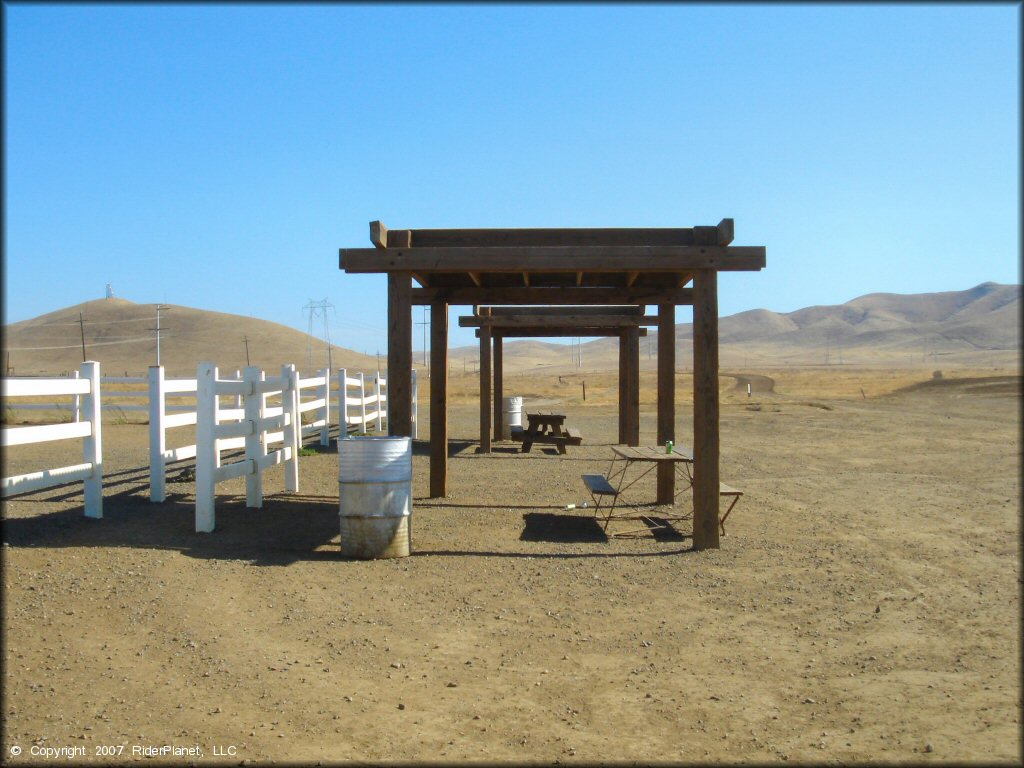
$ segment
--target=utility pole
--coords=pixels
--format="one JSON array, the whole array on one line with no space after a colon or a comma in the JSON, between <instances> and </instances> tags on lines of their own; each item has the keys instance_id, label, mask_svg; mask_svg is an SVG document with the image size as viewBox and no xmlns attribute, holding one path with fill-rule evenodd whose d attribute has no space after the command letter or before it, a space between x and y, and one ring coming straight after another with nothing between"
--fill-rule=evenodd
<instances>
[{"instance_id":1,"label":"utility pole","mask_svg":"<svg viewBox=\"0 0 1024 768\"><path fill-rule=\"evenodd\" d=\"M84 322L83 317L81 312L79 313L80 331L81 335L82 357L82 361L86 363L86 353L84 335Z\"/></svg>"},{"instance_id":2,"label":"utility pole","mask_svg":"<svg viewBox=\"0 0 1024 768\"><path fill-rule=\"evenodd\" d=\"M247 336L246 334L243 338L245 346L247 366L251 366L249 355L249 349Z\"/></svg>"}]
</instances>

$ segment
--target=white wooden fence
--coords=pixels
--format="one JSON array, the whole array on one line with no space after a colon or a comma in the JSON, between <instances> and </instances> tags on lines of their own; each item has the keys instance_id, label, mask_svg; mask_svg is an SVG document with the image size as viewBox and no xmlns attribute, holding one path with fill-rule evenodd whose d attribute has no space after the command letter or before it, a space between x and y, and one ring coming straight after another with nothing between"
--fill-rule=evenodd
<instances>
[{"instance_id":1,"label":"white wooden fence","mask_svg":"<svg viewBox=\"0 0 1024 768\"><path fill-rule=\"evenodd\" d=\"M338 370L338 403L339 439L347 438L351 433L366 434L370 426L379 434L383 434L388 411L387 379L381 376L379 370L369 383L372 390L372 394L367 394L367 380L364 373L349 375L344 367ZM418 438L418 392L417 371L412 370L412 413L413 439Z\"/></svg>"},{"instance_id":2,"label":"white wooden fence","mask_svg":"<svg viewBox=\"0 0 1024 768\"><path fill-rule=\"evenodd\" d=\"M3 478L0 482L0 496L39 490L78 481L84 482L84 512L87 517L102 518L102 463L100 363L91 361L82 363L78 378L61 377L3 378L0 394L5 399L24 396L45 397L71 395L80 398L79 408L81 418L71 423L50 424L3 428L0 443L4 449L14 446L83 437L83 463Z\"/></svg>"},{"instance_id":3,"label":"white wooden fence","mask_svg":"<svg viewBox=\"0 0 1024 768\"><path fill-rule=\"evenodd\" d=\"M197 407L184 405L174 406L166 404L168 396L196 395L198 379L165 379L162 367L150 367L149 379L150 481L150 501L163 502L166 498L165 488L168 464L196 457L196 443L168 449L168 429L197 424ZM306 437L318 435L321 446L330 446L330 378L328 369L322 369L317 376L299 380L299 399L297 423L301 423L301 414L313 412L313 420L301 427L300 446ZM218 397L218 422L243 417L242 395L234 395L232 408L222 408ZM246 445L243 437L219 440L220 451L242 448ZM187 412L171 415L166 412L173 408L192 408ZM220 380L238 382L242 381L241 372L235 371L234 378ZM313 399L302 401L302 395L312 389Z\"/></svg>"},{"instance_id":4,"label":"white wooden fence","mask_svg":"<svg viewBox=\"0 0 1024 768\"><path fill-rule=\"evenodd\" d=\"M281 376L268 379L257 367L247 368L244 376L237 370L233 379L220 379L213 363L200 364L196 379L166 378L163 367L152 366L147 377L99 377L100 363L88 362L72 376L2 378L4 407L19 407L8 400L18 396L47 397L72 396L72 402L26 404L37 409L74 411L73 423L3 428L3 447L84 436L84 463L2 479L3 496L32 491L84 480L86 516L102 518L101 411L109 408L101 400L101 383L147 383L146 390L103 392L103 396L149 398L146 405L111 405L112 409L149 411L150 498L153 502L166 501L167 464L196 458L196 530L214 530L214 485L230 477L247 476L247 506L262 506L262 470L277 463L286 463L286 490L298 490L297 452L305 437L317 435L322 446L330 445L330 370L324 369L316 376L300 380L293 366L283 366ZM341 368L338 377L338 418L341 437L372 428L383 435L387 420L387 380L378 373L369 381L364 373L351 376ZM196 443L168 448L168 430L196 424ZM221 467L221 452L245 448L244 460ZM412 398L413 438L418 434L417 379L414 369ZM194 398L197 404L168 403L168 398ZM267 453L267 445L284 441L282 449ZM310 423L302 425L302 413L314 412ZM282 404L269 407L268 398L279 396ZM312 390L312 399L302 400L303 390ZM221 396L233 399L222 407ZM201 388L205 376L207 391Z\"/></svg>"},{"instance_id":5,"label":"white wooden fence","mask_svg":"<svg viewBox=\"0 0 1024 768\"><path fill-rule=\"evenodd\" d=\"M294 365L283 365L280 377L267 378L258 367L246 367L241 381L218 379L218 369L213 363L201 363L197 369L196 488L195 524L196 532L211 532L215 526L215 488L217 483L239 476L246 477L246 507L262 507L262 473L271 466L283 463L285 467L285 489L292 492L298 490L298 450L300 442L299 380ZM220 453L226 442L240 439L244 441L245 456L242 460L221 466ZM223 395L242 396L242 409L219 409L218 398ZM281 406L269 407L267 401L271 394L280 394ZM268 445L275 442L284 442L279 449L268 453Z\"/></svg>"}]
</instances>

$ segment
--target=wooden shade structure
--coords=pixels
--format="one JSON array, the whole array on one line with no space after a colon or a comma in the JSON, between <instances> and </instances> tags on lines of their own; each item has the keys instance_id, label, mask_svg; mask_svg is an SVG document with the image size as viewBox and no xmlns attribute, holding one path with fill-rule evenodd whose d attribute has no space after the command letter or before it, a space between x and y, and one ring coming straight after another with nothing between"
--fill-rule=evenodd
<instances>
[{"instance_id":1,"label":"wooden shade structure","mask_svg":"<svg viewBox=\"0 0 1024 768\"><path fill-rule=\"evenodd\" d=\"M412 305L431 305L431 315L430 496L444 496L447 482L447 346L449 305L658 305L657 441L674 440L675 305L692 304L694 315L694 548L718 548L719 434L717 272L722 271L756 271L765 267L766 251L763 246L733 247L733 219L723 219L718 225L687 228L487 229L422 229L388 230L381 221L370 222L371 248L341 248L340 268L349 273L388 273L388 328L389 432L395 435L411 435ZM670 502L675 492L671 469L658 475L658 502ZM482 336L491 335L494 325L480 327Z\"/></svg>"},{"instance_id":2,"label":"wooden shade structure","mask_svg":"<svg viewBox=\"0 0 1024 768\"><path fill-rule=\"evenodd\" d=\"M493 361L493 417L495 439L500 439L502 431L503 359L503 339L507 337L569 337L618 336L619 342L619 442L635 446L639 444L639 337L647 334L644 325L657 325L658 317L643 315L644 306L479 307L473 315L458 318L460 327L476 327L481 348L480 387L480 439L482 452L490 452L490 433L491 361ZM488 342L494 346L489 355L484 347Z\"/></svg>"}]
</instances>

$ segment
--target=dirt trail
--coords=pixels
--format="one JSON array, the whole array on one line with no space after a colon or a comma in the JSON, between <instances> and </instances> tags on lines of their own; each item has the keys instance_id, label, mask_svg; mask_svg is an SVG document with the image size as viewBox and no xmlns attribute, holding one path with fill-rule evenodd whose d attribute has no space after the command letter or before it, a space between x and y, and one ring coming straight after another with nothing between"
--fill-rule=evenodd
<instances>
[{"instance_id":1,"label":"dirt trail","mask_svg":"<svg viewBox=\"0 0 1024 768\"><path fill-rule=\"evenodd\" d=\"M733 378L737 381L732 390L746 392L748 384L752 393L757 394L774 393L775 381L773 378L767 376L755 374L735 374L722 372L720 376Z\"/></svg>"},{"instance_id":2,"label":"dirt trail","mask_svg":"<svg viewBox=\"0 0 1024 768\"><path fill-rule=\"evenodd\" d=\"M83 747L82 764L131 763L136 746L200 747L205 757L155 762L178 764L501 761L515 763L681 762L1020 763L1020 395L948 398L931 389L871 400L832 398L825 410L775 397L772 409L749 409L744 397L723 399L721 480L746 493L730 516L721 549L694 553L686 522L671 536L607 539L588 510L564 507L587 498L580 474L606 471L618 432L615 406L567 405L567 417L584 434L584 444L561 457L551 448L520 454L512 443L496 441L492 455L476 454L479 408L463 404L450 409L449 494L428 500L428 408L413 451L413 556L396 561L345 561L339 555L338 457L334 448L300 459L300 493L284 494L282 467L268 470L263 509L245 509L242 477L218 486L216 531L194 533L194 484L172 478L165 504L148 502L146 426L104 425L104 459L109 477L103 520L83 520L80 486L5 499L3 529L4 765L56 763L31 755L30 748ZM656 407L641 408L641 443L656 442ZM48 460L18 447L4 452L5 475L27 460ZM678 408L676 430L680 443L692 434L692 407ZM656 492L653 476L635 485L639 497ZM97 753L109 745L125 747L121 756Z\"/></svg>"}]
</instances>

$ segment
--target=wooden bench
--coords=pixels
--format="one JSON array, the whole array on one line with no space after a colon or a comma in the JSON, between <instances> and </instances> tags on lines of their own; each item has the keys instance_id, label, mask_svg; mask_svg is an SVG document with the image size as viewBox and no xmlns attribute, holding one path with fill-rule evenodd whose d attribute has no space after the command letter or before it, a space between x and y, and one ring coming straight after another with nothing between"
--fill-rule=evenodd
<instances>
[{"instance_id":1,"label":"wooden bench","mask_svg":"<svg viewBox=\"0 0 1024 768\"><path fill-rule=\"evenodd\" d=\"M741 496L743 495L743 491L731 487L723 483L720 483L720 497L732 497L732 501L726 511L719 519L720 530L721 534L725 535L724 523Z\"/></svg>"}]
</instances>

